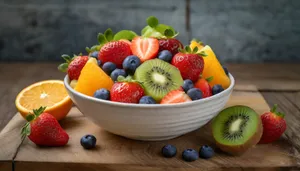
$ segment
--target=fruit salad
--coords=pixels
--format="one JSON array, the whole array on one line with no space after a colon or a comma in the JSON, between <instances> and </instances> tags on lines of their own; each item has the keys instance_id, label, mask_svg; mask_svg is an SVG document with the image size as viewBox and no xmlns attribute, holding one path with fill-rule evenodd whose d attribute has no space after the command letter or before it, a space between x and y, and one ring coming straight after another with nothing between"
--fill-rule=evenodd
<instances>
[{"instance_id":1,"label":"fruit salad","mask_svg":"<svg viewBox=\"0 0 300 171\"><path fill-rule=\"evenodd\" d=\"M86 95L99 99L125 103L150 104L160 104L183 103L191 101L200 100L217 94L228 88L230 84L230 79L228 75L228 70L221 65L211 47L193 38L190 44L185 46L176 38L179 33L172 27L168 25L160 23L154 16L149 16L146 21L147 25L142 30L140 35L130 30L122 30L116 33L109 28L103 33L99 33L97 37L99 43L89 48L85 48L88 54L84 55L81 54L71 57L67 55L61 55L66 62L60 65L58 69L67 73L70 80L70 84L73 89Z\"/></svg>"}]
</instances>

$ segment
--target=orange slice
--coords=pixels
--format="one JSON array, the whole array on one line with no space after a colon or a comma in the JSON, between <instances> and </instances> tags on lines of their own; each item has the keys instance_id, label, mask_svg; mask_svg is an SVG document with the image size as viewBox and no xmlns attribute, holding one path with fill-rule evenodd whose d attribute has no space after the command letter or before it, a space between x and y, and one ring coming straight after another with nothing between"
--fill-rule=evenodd
<instances>
[{"instance_id":1,"label":"orange slice","mask_svg":"<svg viewBox=\"0 0 300 171\"><path fill-rule=\"evenodd\" d=\"M114 83L112 79L99 67L96 59L94 58L90 58L81 71L79 78L75 87L75 90L79 92L92 97L96 90L103 88L105 88L109 91Z\"/></svg>"},{"instance_id":2,"label":"orange slice","mask_svg":"<svg viewBox=\"0 0 300 171\"><path fill-rule=\"evenodd\" d=\"M32 109L37 109L42 106L46 107L45 113L46 112L54 116L58 120L62 119L67 115L71 108L73 104L64 86L63 81L57 80L47 80L45 81L37 82L23 89L17 96L15 102L16 107L21 115L22 115L25 119L29 112L33 112Z\"/></svg>"},{"instance_id":3,"label":"orange slice","mask_svg":"<svg viewBox=\"0 0 300 171\"><path fill-rule=\"evenodd\" d=\"M215 85L215 84L219 84L225 89L229 87L230 85L230 80L228 76L226 74L222 66L218 60L215 54L211 48L211 47L207 45L203 47L205 48L200 49L199 52L203 51L208 55L205 57L203 57L204 61L204 69L202 75L204 78L208 78L212 76L213 76L213 78L211 82L209 82L209 83L211 87Z\"/></svg>"}]
</instances>

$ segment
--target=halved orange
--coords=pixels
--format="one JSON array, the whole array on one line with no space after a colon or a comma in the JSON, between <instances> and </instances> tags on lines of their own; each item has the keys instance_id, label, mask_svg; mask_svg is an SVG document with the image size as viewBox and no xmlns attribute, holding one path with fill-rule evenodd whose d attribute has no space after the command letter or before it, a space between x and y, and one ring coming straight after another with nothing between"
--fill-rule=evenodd
<instances>
[{"instance_id":1,"label":"halved orange","mask_svg":"<svg viewBox=\"0 0 300 171\"><path fill-rule=\"evenodd\" d=\"M67 115L71 108L73 103L72 102L64 86L63 81L59 80L47 80L45 81L37 82L23 89L17 96L15 102L16 108L25 119L29 112L33 113L33 109L37 109L41 106L46 107L45 113L46 112L54 116L58 120L62 119Z\"/></svg>"}]
</instances>

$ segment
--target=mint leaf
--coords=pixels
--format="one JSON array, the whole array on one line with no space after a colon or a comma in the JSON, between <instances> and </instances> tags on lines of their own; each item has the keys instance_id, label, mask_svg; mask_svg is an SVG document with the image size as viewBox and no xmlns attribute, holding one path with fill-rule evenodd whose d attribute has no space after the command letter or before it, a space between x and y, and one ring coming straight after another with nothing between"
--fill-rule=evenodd
<instances>
[{"instance_id":1,"label":"mint leaf","mask_svg":"<svg viewBox=\"0 0 300 171\"><path fill-rule=\"evenodd\" d=\"M167 29L164 31L164 35L169 38L173 37L174 35L174 34L173 30L169 29Z\"/></svg>"},{"instance_id":2,"label":"mint leaf","mask_svg":"<svg viewBox=\"0 0 300 171\"><path fill-rule=\"evenodd\" d=\"M62 72L67 72L67 69L69 64L67 63L63 63L58 66L58 70Z\"/></svg>"},{"instance_id":3,"label":"mint leaf","mask_svg":"<svg viewBox=\"0 0 300 171\"><path fill-rule=\"evenodd\" d=\"M99 33L97 37L97 39L99 43L99 44L103 44L107 43L107 41L105 37L102 33Z\"/></svg>"},{"instance_id":4,"label":"mint leaf","mask_svg":"<svg viewBox=\"0 0 300 171\"><path fill-rule=\"evenodd\" d=\"M157 18L153 16L151 16L147 18L147 24L151 27L156 27L157 26L159 22Z\"/></svg>"},{"instance_id":5,"label":"mint leaf","mask_svg":"<svg viewBox=\"0 0 300 171\"><path fill-rule=\"evenodd\" d=\"M108 42L112 40L113 40L113 35L114 37L113 32L111 29L112 28L108 28L104 33L104 35L106 39Z\"/></svg>"},{"instance_id":6,"label":"mint leaf","mask_svg":"<svg viewBox=\"0 0 300 171\"><path fill-rule=\"evenodd\" d=\"M129 40L131 41L134 37L138 36L136 33L130 30L122 30L120 31L114 35L113 40L117 40L124 39Z\"/></svg>"}]
</instances>

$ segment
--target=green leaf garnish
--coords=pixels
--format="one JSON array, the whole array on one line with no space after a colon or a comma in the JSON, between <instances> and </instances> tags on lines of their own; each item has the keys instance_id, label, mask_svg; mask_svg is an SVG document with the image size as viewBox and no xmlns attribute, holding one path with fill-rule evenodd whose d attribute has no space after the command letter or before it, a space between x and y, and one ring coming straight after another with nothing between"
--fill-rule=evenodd
<instances>
[{"instance_id":1,"label":"green leaf garnish","mask_svg":"<svg viewBox=\"0 0 300 171\"><path fill-rule=\"evenodd\" d=\"M164 31L164 35L167 37L173 37L174 35L174 34L173 30L169 29L167 29Z\"/></svg>"},{"instance_id":2,"label":"green leaf garnish","mask_svg":"<svg viewBox=\"0 0 300 171\"><path fill-rule=\"evenodd\" d=\"M69 64L67 63L63 63L58 66L58 70L62 72L67 72L67 69Z\"/></svg>"},{"instance_id":3,"label":"green leaf garnish","mask_svg":"<svg viewBox=\"0 0 300 171\"><path fill-rule=\"evenodd\" d=\"M159 22L157 18L153 16L151 16L146 19L148 20L146 20L148 25L153 28L157 26Z\"/></svg>"},{"instance_id":4,"label":"green leaf garnish","mask_svg":"<svg viewBox=\"0 0 300 171\"><path fill-rule=\"evenodd\" d=\"M122 30L120 31L114 35L113 40L118 40L125 39L131 41L134 37L138 36L136 33L130 30Z\"/></svg>"},{"instance_id":5,"label":"green leaf garnish","mask_svg":"<svg viewBox=\"0 0 300 171\"><path fill-rule=\"evenodd\" d=\"M213 76L209 77L205 79L209 84L213 79Z\"/></svg>"},{"instance_id":6,"label":"green leaf garnish","mask_svg":"<svg viewBox=\"0 0 300 171\"><path fill-rule=\"evenodd\" d=\"M100 45L107 43L107 41L105 37L102 33L99 33L97 37L97 39Z\"/></svg>"},{"instance_id":7,"label":"green leaf garnish","mask_svg":"<svg viewBox=\"0 0 300 171\"><path fill-rule=\"evenodd\" d=\"M106 39L108 42L112 40L113 40L114 35L112 30L110 29L112 28L108 28L104 33L104 35Z\"/></svg>"},{"instance_id":8,"label":"green leaf garnish","mask_svg":"<svg viewBox=\"0 0 300 171\"><path fill-rule=\"evenodd\" d=\"M198 51L198 47L197 46L193 49L193 53L197 53Z\"/></svg>"}]
</instances>

